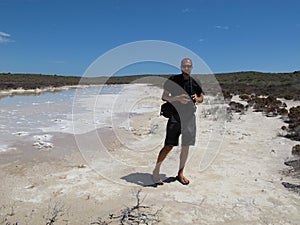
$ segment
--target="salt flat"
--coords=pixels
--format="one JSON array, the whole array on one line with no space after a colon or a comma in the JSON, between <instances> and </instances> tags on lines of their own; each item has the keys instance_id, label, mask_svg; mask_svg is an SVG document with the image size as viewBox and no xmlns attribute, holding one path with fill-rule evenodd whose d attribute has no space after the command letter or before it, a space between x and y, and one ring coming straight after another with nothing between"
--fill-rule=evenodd
<instances>
[{"instance_id":1,"label":"salt flat","mask_svg":"<svg viewBox=\"0 0 300 225\"><path fill-rule=\"evenodd\" d=\"M160 209L159 217L162 224L297 224L300 219L300 196L284 188L281 183L285 181L298 183L294 178L283 176L282 171L286 169L283 162L291 158L291 148L298 142L278 136L281 126L286 124L278 117L266 117L261 113L255 112L250 108L243 114L233 113L232 118L226 111L227 104L219 98L207 96L205 102L197 106L197 141L195 146L191 148L185 174L192 181L187 187L172 179L177 173L180 149L175 147L161 167L161 178L168 180L163 186L156 187L152 184L151 175L158 154L163 144L167 119L159 116L162 90L154 86L139 84L124 85L120 92L103 95L77 95L71 111L60 108L62 117L52 117L38 129L30 129L38 123L27 123L23 121L24 127L15 126L11 131L9 145L1 144L1 149L8 148L15 149L0 152L1 201L0 220L25 224L45 224L55 205L62 206L63 214L59 214L56 224L89 224L101 217L107 220L109 213L118 213L124 208L136 205L135 193L141 189L141 195L144 199L143 204L151 207L154 211ZM7 121L16 120L21 110L15 112L11 109L7 115ZM51 143L50 147L40 148L33 143L40 142ZM42 108L32 107L39 116L43 114ZM50 105L47 109L54 116L56 108ZM288 105L300 105L300 102L287 101ZM30 113L30 108L26 107L26 112Z\"/></svg>"}]
</instances>

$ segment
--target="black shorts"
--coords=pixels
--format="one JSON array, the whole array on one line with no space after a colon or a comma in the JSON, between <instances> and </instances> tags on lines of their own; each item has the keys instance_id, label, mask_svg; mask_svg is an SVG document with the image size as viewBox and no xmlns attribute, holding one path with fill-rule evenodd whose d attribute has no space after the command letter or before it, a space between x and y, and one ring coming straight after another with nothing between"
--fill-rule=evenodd
<instances>
[{"instance_id":1,"label":"black shorts","mask_svg":"<svg viewBox=\"0 0 300 225\"><path fill-rule=\"evenodd\" d=\"M165 145L167 145L178 146L180 133L181 135L182 133L181 142L182 146L188 146L193 145L195 144L196 128L196 121L194 113L193 115L188 118L180 120L179 118L175 116L171 116L168 121L166 131Z\"/></svg>"}]
</instances>

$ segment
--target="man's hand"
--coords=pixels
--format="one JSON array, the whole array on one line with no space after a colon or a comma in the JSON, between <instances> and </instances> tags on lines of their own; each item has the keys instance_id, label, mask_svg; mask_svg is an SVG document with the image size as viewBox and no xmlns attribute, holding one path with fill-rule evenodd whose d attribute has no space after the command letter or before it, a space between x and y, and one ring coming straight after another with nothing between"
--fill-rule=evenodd
<instances>
[{"instance_id":1,"label":"man's hand","mask_svg":"<svg viewBox=\"0 0 300 225\"><path fill-rule=\"evenodd\" d=\"M202 93L199 97L195 94L191 96L193 97L192 98L195 102L200 103L202 103L204 98L203 97Z\"/></svg>"}]
</instances>

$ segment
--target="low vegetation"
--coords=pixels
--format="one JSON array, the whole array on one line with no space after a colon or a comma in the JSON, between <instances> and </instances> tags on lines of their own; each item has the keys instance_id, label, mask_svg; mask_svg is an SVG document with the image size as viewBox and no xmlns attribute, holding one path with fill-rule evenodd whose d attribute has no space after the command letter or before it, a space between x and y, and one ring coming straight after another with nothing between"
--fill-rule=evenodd
<instances>
[{"instance_id":1,"label":"low vegetation","mask_svg":"<svg viewBox=\"0 0 300 225\"><path fill-rule=\"evenodd\" d=\"M158 209L152 206L142 205L146 197L145 195L142 199L141 189L134 194L136 199L136 204L131 207L126 207L120 210L120 212L115 213L111 213L104 217L99 217L91 222L87 224L91 225L106 225L110 224L133 225L139 224L152 225L157 224L161 221L160 216L162 208ZM74 224L68 219L69 209L62 203L64 202L54 201L55 202L50 201L47 211L43 216L43 220L40 224L50 225L61 224ZM17 219L13 218L16 216L14 206L6 206L2 205L0 208L0 224L7 225L33 224L31 220L33 218L30 216L25 216L24 223L16 222ZM30 210L33 212L36 210Z\"/></svg>"},{"instance_id":2,"label":"low vegetation","mask_svg":"<svg viewBox=\"0 0 300 225\"><path fill-rule=\"evenodd\" d=\"M271 95L278 98L300 100L300 71L296 71L291 73L266 73L254 72L248 71L250 72L242 72L215 74L215 76L221 87L224 95L233 94L241 95L244 94L250 94L263 95L267 96ZM0 73L0 90L5 90L21 88L25 89L32 89L50 87L59 87L68 85L87 84L85 85L96 84L124 84L142 80L142 82L148 82L154 85L161 86L161 83L156 83L162 81L158 79L140 79L150 77L150 75L117 76L107 77L83 78L75 76L41 75L43 74L22 74ZM201 80L204 76L210 76L208 75L194 75ZM156 75L167 79L170 75Z\"/></svg>"}]
</instances>

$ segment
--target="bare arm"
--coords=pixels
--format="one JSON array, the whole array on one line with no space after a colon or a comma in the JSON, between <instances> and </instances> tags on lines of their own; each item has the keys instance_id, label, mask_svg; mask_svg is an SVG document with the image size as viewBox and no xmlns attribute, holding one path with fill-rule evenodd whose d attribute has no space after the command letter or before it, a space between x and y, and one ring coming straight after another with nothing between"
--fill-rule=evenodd
<instances>
[{"instance_id":1,"label":"bare arm","mask_svg":"<svg viewBox=\"0 0 300 225\"><path fill-rule=\"evenodd\" d=\"M170 96L170 93L166 90L164 90L162 95L162 99L163 101L174 102L178 101L179 102L183 104L185 104L189 102L190 100L186 94L184 94L176 96Z\"/></svg>"}]
</instances>

